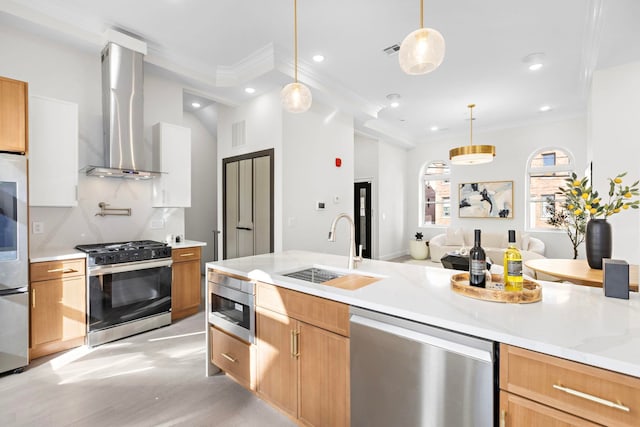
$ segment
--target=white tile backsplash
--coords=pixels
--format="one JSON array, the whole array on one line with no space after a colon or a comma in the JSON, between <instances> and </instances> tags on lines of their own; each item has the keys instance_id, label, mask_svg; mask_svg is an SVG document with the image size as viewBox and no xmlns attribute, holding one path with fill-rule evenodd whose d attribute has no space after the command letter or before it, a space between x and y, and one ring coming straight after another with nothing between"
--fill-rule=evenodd
<instances>
[{"instance_id":1,"label":"white tile backsplash","mask_svg":"<svg viewBox=\"0 0 640 427\"><path fill-rule=\"evenodd\" d=\"M64 208L34 207L30 208L30 223L39 222L44 223L44 233L38 234L30 233L30 252L34 253L53 248L71 248L78 244L84 244L146 239L164 241L167 234L184 234L184 208L151 208L152 183L148 181L139 181L109 178L87 177L81 172L78 191L78 206L73 208ZM132 216L95 216L100 210L98 204L105 201L112 208L131 208ZM162 228L156 228L159 224L163 224Z\"/></svg>"}]
</instances>

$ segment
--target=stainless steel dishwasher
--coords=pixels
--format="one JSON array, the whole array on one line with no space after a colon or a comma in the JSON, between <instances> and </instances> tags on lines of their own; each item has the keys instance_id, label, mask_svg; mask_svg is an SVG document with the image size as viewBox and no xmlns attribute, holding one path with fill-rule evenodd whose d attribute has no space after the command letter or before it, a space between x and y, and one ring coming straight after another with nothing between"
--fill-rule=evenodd
<instances>
[{"instance_id":1,"label":"stainless steel dishwasher","mask_svg":"<svg viewBox=\"0 0 640 427\"><path fill-rule=\"evenodd\" d=\"M350 320L351 396L351 426L435 427L494 426L495 411L495 355L493 342L456 333L446 330L372 311L352 307Z\"/></svg>"}]
</instances>

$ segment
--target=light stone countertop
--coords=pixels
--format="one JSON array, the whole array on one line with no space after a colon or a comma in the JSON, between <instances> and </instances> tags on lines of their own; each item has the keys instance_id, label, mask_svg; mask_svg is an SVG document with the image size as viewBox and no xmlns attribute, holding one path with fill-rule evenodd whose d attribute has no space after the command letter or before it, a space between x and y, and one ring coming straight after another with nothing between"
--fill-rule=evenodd
<instances>
[{"instance_id":1,"label":"light stone countertop","mask_svg":"<svg viewBox=\"0 0 640 427\"><path fill-rule=\"evenodd\" d=\"M477 300L453 292L450 288L450 276L457 271L416 265L370 260L363 261L355 272L383 276L382 280L354 291L349 291L286 277L281 274L316 265L346 271L348 257L302 251L287 251L276 253L206 263L207 267L318 296L479 337L635 376L640 378L640 294L632 292L629 300L605 298L602 289L590 287L540 281L543 288L543 298L541 302L529 304L507 304Z\"/></svg>"},{"instance_id":2,"label":"light stone countertop","mask_svg":"<svg viewBox=\"0 0 640 427\"><path fill-rule=\"evenodd\" d=\"M33 251L30 253L29 262L32 263L38 262L57 261L80 258L86 258L86 253L77 250L72 248L48 248L43 250Z\"/></svg>"},{"instance_id":3,"label":"light stone countertop","mask_svg":"<svg viewBox=\"0 0 640 427\"><path fill-rule=\"evenodd\" d=\"M178 243L174 242L169 244L169 245L172 249L176 249L192 247L200 247L207 246L206 242L195 241L191 240L185 240Z\"/></svg>"}]
</instances>

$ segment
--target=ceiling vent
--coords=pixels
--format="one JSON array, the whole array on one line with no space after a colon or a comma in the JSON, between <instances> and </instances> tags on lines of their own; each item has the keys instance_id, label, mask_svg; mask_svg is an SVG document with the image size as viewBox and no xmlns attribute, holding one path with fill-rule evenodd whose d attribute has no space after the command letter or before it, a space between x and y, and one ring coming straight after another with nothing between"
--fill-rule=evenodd
<instances>
[{"instance_id":1,"label":"ceiling vent","mask_svg":"<svg viewBox=\"0 0 640 427\"><path fill-rule=\"evenodd\" d=\"M397 53L400 49L400 45L396 43L396 44L390 46L384 49L383 48L383 52L389 56L391 56Z\"/></svg>"}]
</instances>

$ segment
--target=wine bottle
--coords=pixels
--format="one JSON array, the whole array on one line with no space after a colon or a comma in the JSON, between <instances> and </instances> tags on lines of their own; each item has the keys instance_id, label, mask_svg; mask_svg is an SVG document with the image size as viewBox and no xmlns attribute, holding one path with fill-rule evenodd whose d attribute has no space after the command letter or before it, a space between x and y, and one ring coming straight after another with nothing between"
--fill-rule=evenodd
<instances>
[{"instance_id":1,"label":"wine bottle","mask_svg":"<svg viewBox=\"0 0 640 427\"><path fill-rule=\"evenodd\" d=\"M515 230L508 230L508 240L509 244L504 254L503 265L504 263L504 273L503 271L505 290L508 291L522 291L523 286L522 263L522 257L520 252L515 245L516 241Z\"/></svg>"},{"instance_id":2,"label":"wine bottle","mask_svg":"<svg viewBox=\"0 0 640 427\"><path fill-rule=\"evenodd\" d=\"M475 228L474 233L474 244L469 253L469 282L471 286L482 287L486 287L486 279L485 275L486 265L486 257L485 252L481 246L481 230Z\"/></svg>"}]
</instances>

